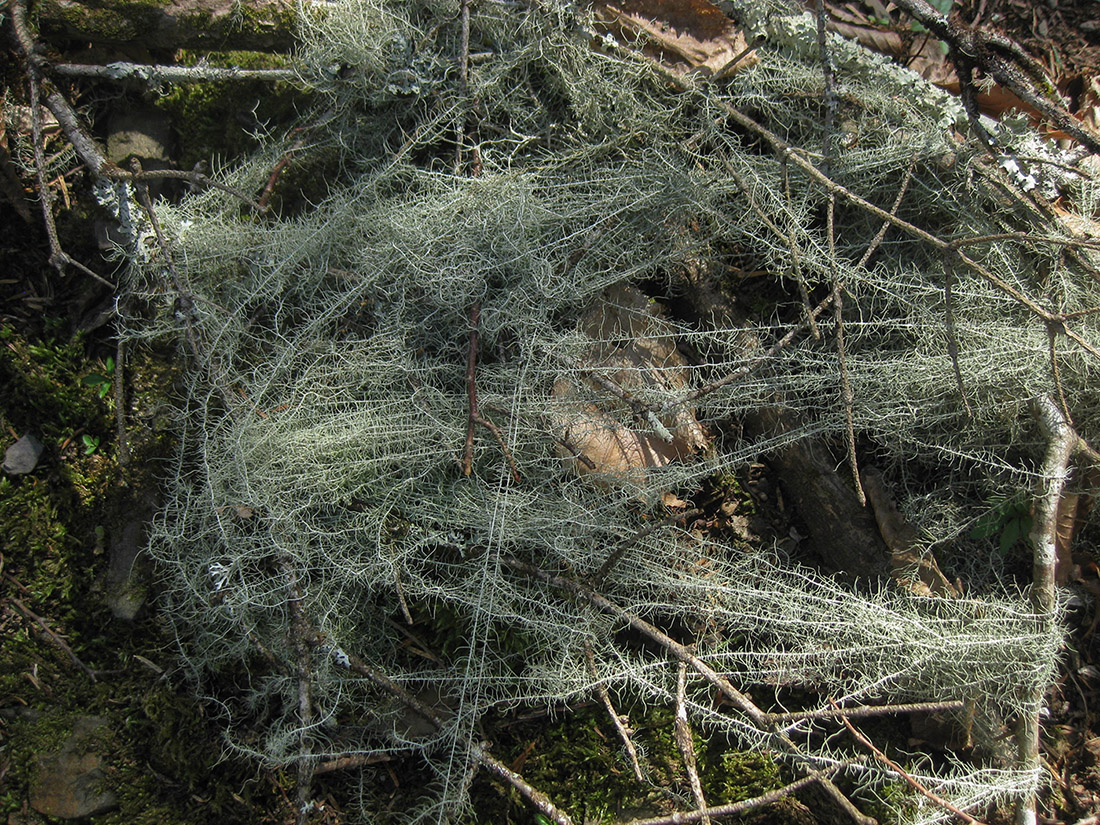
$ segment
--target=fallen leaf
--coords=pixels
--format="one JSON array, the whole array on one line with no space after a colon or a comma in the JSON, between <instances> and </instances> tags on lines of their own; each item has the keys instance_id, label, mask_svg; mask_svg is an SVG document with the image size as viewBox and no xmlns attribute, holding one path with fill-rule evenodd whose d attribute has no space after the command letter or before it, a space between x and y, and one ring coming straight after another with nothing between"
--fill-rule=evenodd
<instances>
[{"instance_id":1,"label":"fallen leaf","mask_svg":"<svg viewBox=\"0 0 1100 825\"><path fill-rule=\"evenodd\" d=\"M650 51L668 68L680 74L695 72L711 77L722 77L755 64L759 59L742 32L724 12L708 0L595 0L593 7L596 15L612 33L628 41L642 33L654 46Z\"/></svg>"}]
</instances>

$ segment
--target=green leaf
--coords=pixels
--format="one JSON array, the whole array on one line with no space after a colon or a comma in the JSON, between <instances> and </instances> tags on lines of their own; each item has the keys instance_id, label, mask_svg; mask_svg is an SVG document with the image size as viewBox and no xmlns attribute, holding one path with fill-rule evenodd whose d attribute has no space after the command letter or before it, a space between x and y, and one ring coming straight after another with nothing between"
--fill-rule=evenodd
<instances>
[{"instance_id":1,"label":"green leaf","mask_svg":"<svg viewBox=\"0 0 1100 825\"><path fill-rule=\"evenodd\" d=\"M1012 519L1006 523L1003 531L1001 532L999 545L1002 554L1007 554L1021 537L1021 519Z\"/></svg>"},{"instance_id":2,"label":"green leaf","mask_svg":"<svg viewBox=\"0 0 1100 825\"><path fill-rule=\"evenodd\" d=\"M105 383L109 383L109 379L102 375L96 373L92 373L82 379L82 385L90 387L99 387Z\"/></svg>"}]
</instances>

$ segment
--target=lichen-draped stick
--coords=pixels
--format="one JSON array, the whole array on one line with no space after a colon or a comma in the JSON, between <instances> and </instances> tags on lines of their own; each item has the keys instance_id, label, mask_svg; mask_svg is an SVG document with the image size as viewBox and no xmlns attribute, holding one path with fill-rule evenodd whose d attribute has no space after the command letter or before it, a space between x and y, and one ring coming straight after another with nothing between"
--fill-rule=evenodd
<instances>
[{"instance_id":1,"label":"lichen-draped stick","mask_svg":"<svg viewBox=\"0 0 1100 825\"><path fill-rule=\"evenodd\" d=\"M624 621L632 628L666 650L674 658L690 667L729 699L747 718L746 728L765 736L774 746L796 758L803 756L800 747L777 727L776 723L745 694L734 687L732 683L695 655L690 648L676 641L650 623L587 586L571 579L551 573L525 561L511 557L504 557L501 562L512 569L583 599L595 607ZM821 789L858 825L877 825L877 820L862 813L834 783L822 777L819 781Z\"/></svg>"},{"instance_id":2,"label":"lichen-draped stick","mask_svg":"<svg viewBox=\"0 0 1100 825\"><path fill-rule=\"evenodd\" d=\"M1051 312L961 251L956 242L946 240L899 217L861 197L835 181L811 162L803 152L728 102L707 96L707 101L722 110L733 123L767 142L782 161L795 165L823 187L826 193L837 196L944 254L953 254L957 263L968 269L1014 300L1040 319L1048 323L1094 357L1100 358L1100 349L1080 336L1065 323L1072 315ZM613 42L600 38L609 48L631 59L647 65L669 83L686 92L702 95L707 87L680 76L664 68L654 59ZM691 398L690 394L663 406L673 408Z\"/></svg>"},{"instance_id":3,"label":"lichen-draped stick","mask_svg":"<svg viewBox=\"0 0 1100 825\"><path fill-rule=\"evenodd\" d=\"M513 477L518 484L522 481L522 477L499 428L480 413L476 383L476 366L479 348L479 335L478 330L481 306L478 300L471 307L469 319L469 341L466 379L468 402L468 419L462 466L464 475L471 476L473 468L473 450L475 430L479 424L485 427L492 433L499 445L507 461Z\"/></svg>"}]
</instances>

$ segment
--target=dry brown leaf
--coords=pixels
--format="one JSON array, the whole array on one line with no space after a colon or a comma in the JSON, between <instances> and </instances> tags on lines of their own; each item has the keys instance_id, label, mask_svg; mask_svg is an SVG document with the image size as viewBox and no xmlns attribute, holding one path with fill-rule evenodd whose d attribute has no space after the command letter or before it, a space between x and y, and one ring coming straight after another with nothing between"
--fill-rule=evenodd
<instances>
[{"instance_id":1,"label":"dry brown leaf","mask_svg":"<svg viewBox=\"0 0 1100 825\"><path fill-rule=\"evenodd\" d=\"M593 7L597 17L603 21L613 33L629 40L643 33L654 46L654 55L668 68L681 74L696 71L711 77L725 76L754 64L760 60L755 51L750 51L748 40L728 16L708 0L595 0Z\"/></svg>"},{"instance_id":2,"label":"dry brown leaf","mask_svg":"<svg viewBox=\"0 0 1100 825\"><path fill-rule=\"evenodd\" d=\"M709 447L709 439L691 410L681 410L661 421L673 438L668 442L642 422L638 426L623 424L625 403L591 377L582 383L564 377L555 383L553 394L560 405L552 417L554 430L568 448L558 450L580 475L594 474L639 482L644 480L647 469L662 467ZM672 326L662 318L660 308L632 286L618 285L606 291L582 316L579 329L594 342L581 367L592 369L627 393L650 388L679 389L687 387L686 361L675 346Z\"/></svg>"}]
</instances>

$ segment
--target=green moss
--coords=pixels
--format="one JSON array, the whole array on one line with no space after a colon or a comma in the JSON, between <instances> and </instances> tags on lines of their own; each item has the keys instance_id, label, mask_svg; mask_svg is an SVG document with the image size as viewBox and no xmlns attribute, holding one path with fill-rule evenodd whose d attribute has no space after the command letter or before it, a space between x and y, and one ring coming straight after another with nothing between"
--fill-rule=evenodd
<instances>
[{"instance_id":1,"label":"green moss","mask_svg":"<svg viewBox=\"0 0 1100 825\"><path fill-rule=\"evenodd\" d=\"M189 168L199 161L209 162L214 157L238 157L254 150L259 145L258 132L274 130L294 120L299 110L307 105L308 95L292 84L261 81L222 81L197 84L180 84L171 88L154 103L168 114L182 137L180 167ZM254 69L287 67L287 60L281 56L257 52L205 52L181 51L178 60L182 65L196 65L200 60L211 66Z\"/></svg>"},{"instance_id":2,"label":"green moss","mask_svg":"<svg viewBox=\"0 0 1100 825\"><path fill-rule=\"evenodd\" d=\"M47 3L49 16L63 24L68 30L81 33L89 40L100 42L127 42L139 37L141 33L154 26L162 15L161 9L169 4L164 0L130 0L126 4L119 3L110 8L103 8L92 4L78 3Z\"/></svg>"}]
</instances>

